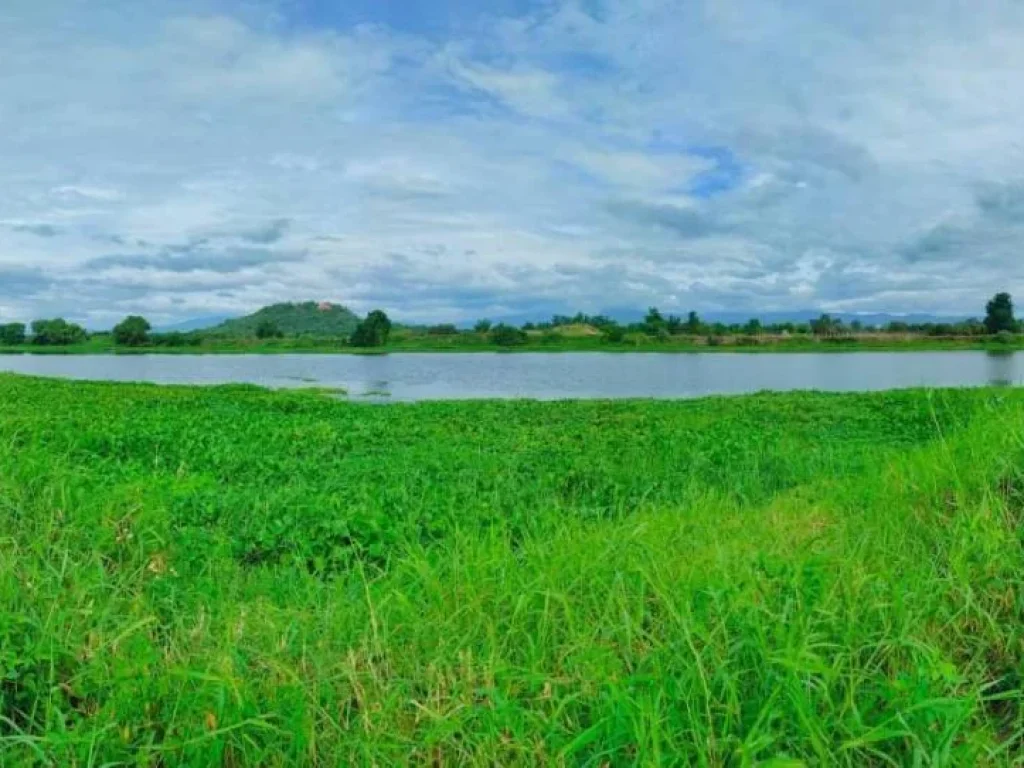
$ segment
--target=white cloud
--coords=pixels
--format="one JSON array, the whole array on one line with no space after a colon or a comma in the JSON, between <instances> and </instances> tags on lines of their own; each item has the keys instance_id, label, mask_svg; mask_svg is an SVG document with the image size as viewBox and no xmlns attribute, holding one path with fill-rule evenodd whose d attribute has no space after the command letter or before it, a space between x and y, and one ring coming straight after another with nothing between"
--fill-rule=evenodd
<instances>
[{"instance_id":1,"label":"white cloud","mask_svg":"<svg viewBox=\"0 0 1024 768\"><path fill-rule=\"evenodd\" d=\"M51 190L51 195L60 200L90 200L106 202L121 200L125 196L118 190L108 188L68 184L56 187Z\"/></svg>"},{"instance_id":2,"label":"white cloud","mask_svg":"<svg viewBox=\"0 0 1024 768\"><path fill-rule=\"evenodd\" d=\"M869 0L854 6L826 0L608 0L599 4L562 0L516 16L464 24L445 32L298 22L287 17L293 5L266 0L154 0L150 3L15 2L0 12L0 120L6 137L0 147L0 267L16 277L0 298L0 317L64 312L97 322L130 308L160 312L160 320L251 308L266 301L320 297L351 302L361 310L380 303L412 319L460 319L507 310L585 309L661 303L680 309L842 308L979 312L986 295L1003 288L1024 292L1024 208L1016 203L1024 176L1024 104L1016 85L1024 79L1024 5L1008 0L971 4ZM203 240L221 272L154 270L163 253ZM105 256L120 264L106 283L83 265ZM264 243L267 257L233 251L247 239Z\"/></svg>"}]
</instances>

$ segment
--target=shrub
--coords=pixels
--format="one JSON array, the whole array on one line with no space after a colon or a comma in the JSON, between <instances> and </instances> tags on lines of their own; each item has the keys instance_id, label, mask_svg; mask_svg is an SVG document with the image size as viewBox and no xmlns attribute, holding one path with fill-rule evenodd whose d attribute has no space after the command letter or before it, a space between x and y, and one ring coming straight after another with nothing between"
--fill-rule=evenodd
<instances>
[{"instance_id":1,"label":"shrub","mask_svg":"<svg viewBox=\"0 0 1024 768\"><path fill-rule=\"evenodd\" d=\"M500 324L492 329L490 333L490 339L495 345L508 347L522 345L527 342L528 337L525 331L506 324Z\"/></svg>"},{"instance_id":2,"label":"shrub","mask_svg":"<svg viewBox=\"0 0 1024 768\"><path fill-rule=\"evenodd\" d=\"M626 334L625 329L617 325L611 325L603 329L603 340L610 343L620 343L624 341Z\"/></svg>"}]
</instances>

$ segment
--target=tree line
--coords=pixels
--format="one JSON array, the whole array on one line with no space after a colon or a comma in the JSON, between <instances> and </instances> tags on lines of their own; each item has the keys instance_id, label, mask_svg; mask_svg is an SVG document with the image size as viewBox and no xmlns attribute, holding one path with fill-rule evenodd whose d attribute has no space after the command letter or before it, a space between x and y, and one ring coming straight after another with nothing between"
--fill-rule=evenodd
<instances>
[{"instance_id":1,"label":"tree line","mask_svg":"<svg viewBox=\"0 0 1024 768\"><path fill-rule=\"evenodd\" d=\"M525 343L529 331L551 331L570 326L587 326L598 329L608 341L620 341L630 334L641 334L657 338L677 336L700 336L705 337L779 335L805 335L830 338L849 337L868 332L896 334L913 334L937 337L971 337L1018 333L1024 331L1021 322L1015 318L1012 298L1009 293L1000 292L987 303L984 320L973 318L958 322L921 322L892 321L881 326L873 326L856 319L848 322L826 313L806 322L791 322L763 323L759 318L752 318L745 323L705 322L696 311L690 311L685 317L663 313L656 307L650 307L642 321L624 324L604 315L554 315L548 322L526 323L518 329L505 325L494 326L486 319L478 321L474 327L474 332L497 334L496 343ZM450 327L452 333L458 332L453 326L434 326L427 333L438 333ZM517 329L522 335L513 334Z\"/></svg>"},{"instance_id":2,"label":"tree line","mask_svg":"<svg viewBox=\"0 0 1024 768\"><path fill-rule=\"evenodd\" d=\"M693 310L684 317L663 313L655 307L650 307L642 321L624 324L601 314L554 315L548 322L528 322L520 326L483 319L476 322L471 332L499 346L526 345L532 332L550 333L569 326L585 326L596 329L606 341L621 342L630 334L641 334L656 338L679 336L704 336L711 340L722 336L801 335L838 339L851 338L866 332L925 335L937 337L992 336L1005 339L1024 330L1015 316L1012 296L1001 291L986 304L985 318L952 323L915 323L892 321L881 327L868 326L857 320L848 322L827 313L807 322L784 322L765 324L755 317L742 324L707 323ZM61 318L36 320L28 327L23 323L0 324L0 346L70 346L83 343L91 336L84 327ZM148 319L138 315L129 315L109 332L116 345L128 347L160 346L179 347L200 345L204 337L201 331L189 332L154 333ZM365 348L381 347L387 344L395 325L383 310L373 310L358 325L347 341L351 346ZM255 337L261 340L280 339L285 335L274 322L267 320L256 326ZM426 327L421 333L433 337L456 336L468 332L448 323Z\"/></svg>"}]
</instances>

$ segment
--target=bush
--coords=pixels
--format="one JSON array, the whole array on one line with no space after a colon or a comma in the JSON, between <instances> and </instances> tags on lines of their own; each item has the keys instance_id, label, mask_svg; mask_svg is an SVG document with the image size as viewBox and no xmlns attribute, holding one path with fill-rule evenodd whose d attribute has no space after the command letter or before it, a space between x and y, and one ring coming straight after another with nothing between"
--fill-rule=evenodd
<instances>
[{"instance_id":1,"label":"bush","mask_svg":"<svg viewBox=\"0 0 1024 768\"><path fill-rule=\"evenodd\" d=\"M162 334L151 334L149 342L156 346L173 348L191 346L189 347L199 346L202 339L198 334L192 333L188 334L176 331Z\"/></svg>"},{"instance_id":2,"label":"bush","mask_svg":"<svg viewBox=\"0 0 1024 768\"><path fill-rule=\"evenodd\" d=\"M490 333L490 340L496 345L506 347L524 345L528 339L526 332L513 326L500 324L492 329Z\"/></svg>"},{"instance_id":3,"label":"bush","mask_svg":"<svg viewBox=\"0 0 1024 768\"><path fill-rule=\"evenodd\" d=\"M603 331L603 340L610 343L620 343L624 341L626 336L625 329L617 325L607 326Z\"/></svg>"}]
</instances>

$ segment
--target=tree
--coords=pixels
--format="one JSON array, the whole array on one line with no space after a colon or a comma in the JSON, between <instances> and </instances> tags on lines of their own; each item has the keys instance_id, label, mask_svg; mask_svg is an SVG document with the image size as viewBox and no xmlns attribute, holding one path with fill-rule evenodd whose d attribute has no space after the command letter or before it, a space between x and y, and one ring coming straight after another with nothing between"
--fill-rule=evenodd
<instances>
[{"instance_id":1,"label":"tree","mask_svg":"<svg viewBox=\"0 0 1024 768\"><path fill-rule=\"evenodd\" d=\"M492 327L492 322L488 319L482 319L477 321L474 327L475 332L480 333L486 333L490 331Z\"/></svg>"},{"instance_id":2,"label":"tree","mask_svg":"<svg viewBox=\"0 0 1024 768\"><path fill-rule=\"evenodd\" d=\"M526 332L513 326L504 324L499 324L492 329L490 333L490 340L495 344L499 346L516 346L525 344L529 340Z\"/></svg>"},{"instance_id":3,"label":"tree","mask_svg":"<svg viewBox=\"0 0 1024 768\"><path fill-rule=\"evenodd\" d=\"M276 338L282 338L284 335L277 323L269 319L263 319L258 324L255 333L257 338L262 340Z\"/></svg>"},{"instance_id":4,"label":"tree","mask_svg":"<svg viewBox=\"0 0 1024 768\"><path fill-rule=\"evenodd\" d=\"M698 335L702 329L702 323L696 311L689 311L684 327L686 332L691 335Z\"/></svg>"},{"instance_id":5,"label":"tree","mask_svg":"<svg viewBox=\"0 0 1024 768\"><path fill-rule=\"evenodd\" d=\"M644 320L645 324L652 326L661 325L664 321L663 315L657 308L652 306L648 310Z\"/></svg>"},{"instance_id":6,"label":"tree","mask_svg":"<svg viewBox=\"0 0 1024 768\"><path fill-rule=\"evenodd\" d=\"M665 318L656 307L650 307L647 312L642 325L644 333L653 336L658 336L665 328Z\"/></svg>"},{"instance_id":7,"label":"tree","mask_svg":"<svg viewBox=\"0 0 1024 768\"><path fill-rule=\"evenodd\" d=\"M26 327L24 323L8 323L10 324L0 325L0 344L10 346L14 346L24 344L26 336Z\"/></svg>"},{"instance_id":8,"label":"tree","mask_svg":"<svg viewBox=\"0 0 1024 768\"><path fill-rule=\"evenodd\" d=\"M986 304L986 315L984 324L988 333L995 334L1001 331L1012 332L1016 330L1016 325L1011 294L1004 292L999 292Z\"/></svg>"},{"instance_id":9,"label":"tree","mask_svg":"<svg viewBox=\"0 0 1024 768\"><path fill-rule=\"evenodd\" d=\"M83 342L87 339L87 334L84 328L76 324L69 323L61 317L50 320L36 320L32 322L32 343L38 345L70 345Z\"/></svg>"},{"instance_id":10,"label":"tree","mask_svg":"<svg viewBox=\"0 0 1024 768\"><path fill-rule=\"evenodd\" d=\"M380 310L374 310L358 325L351 338L351 345L358 347L380 347L386 345L392 327L392 323L386 314Z\"/></svg>"},{"instance_id":11,"label":"tree","mask_svg":"<svg viewBox=\"0 0 1024 768\"><path fill-rule=\"evenodd\" d=\"M126 346L141 346L149 342L150 323L143 317L136 315L132 315L127 317L113 328L113 336L116 344Z\"/></svg>"},{"instance_id":12,"label":"tree","mask_svg":"<svg viewBox=\"0 0 1024 768\"><path fill-rule=\"evenodd\" d=\"M828 314L823 314L816 320L810 321L811 330L816 335L830 336L843 332L842 320L838 318L834 318Z\"/></svg>"}]
</instances>

